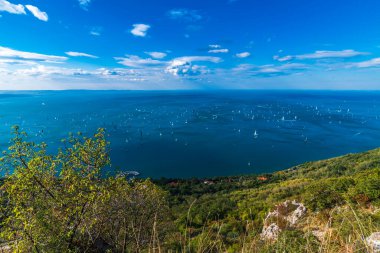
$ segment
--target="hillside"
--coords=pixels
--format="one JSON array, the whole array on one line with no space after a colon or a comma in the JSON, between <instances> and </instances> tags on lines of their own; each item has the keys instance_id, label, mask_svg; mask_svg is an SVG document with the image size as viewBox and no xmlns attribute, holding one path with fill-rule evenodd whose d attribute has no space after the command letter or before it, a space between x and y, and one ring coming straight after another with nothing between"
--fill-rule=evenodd
<instances>
[{"instance_id":1,"label":"hillside","mask_svg":"<svg viewBox=\"0 0 380 253\"><path fill-rule=\"evenodd\" d=\"M170 179L152 180L132 179L123 173L115 176L104 177L104 171L110 164L108 143L102 129L91 138L80 136L72 136L64 142L64 149L60 149L56 155L46 154L46 144L37 144L25 141L28 137L16 127L9 149L0 160L0 168L5 172L9 172L2 181L0 189L1 204L0 223L0 241L4 241L4 246L0 248L20 252L311 252L373 252L380 234L373 234L380 231L380 149L305 164L271 174L224 177L204 179Z\"/></svg>"},{"instance_id":2,"label":"hillside","mask_svg":"<svg viewBox=\"0 0 380 253\"><path fill-rule=\"evenodd\" d=\"M267 175L232 177L198 180L162 180L157 183L170 192L170 203L180 227L189 229L192 245L198 252L201 248L223 250L232 252L241 251L242 247L246 251L267 252L319 252L362 252L367 246L362 239L372 233L380 230L380 214L378 210L380 203L380 149L376 149L367 152L347 155L322 161L310 162L282 171ZM296 201L304 204L308 210L296 226L285 226L277 242L268 243L259 236L264 225L264 221L269 211L276 209L276 205L283 203L288 200Z\"/></svg>"}]
</instances>

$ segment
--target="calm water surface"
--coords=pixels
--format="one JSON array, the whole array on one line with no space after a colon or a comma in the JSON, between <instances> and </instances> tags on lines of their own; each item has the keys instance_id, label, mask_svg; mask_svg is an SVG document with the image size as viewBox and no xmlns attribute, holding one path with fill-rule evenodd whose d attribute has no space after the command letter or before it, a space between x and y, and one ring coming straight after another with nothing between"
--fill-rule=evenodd
<instances>
[{"instance_id":1,"label":"calm water surface","mask_svg":"<svg viewBox=\"0 0 380 253\"><path fill-rule=\"evenodd\" d=\"M380 146L380 92L284 91L238 91L182 92L102 91L43 91L39 92L0 92L0 149L6 149L10 136L10 126L19 125L35 140L48 142L51 152L57 148L61 139L67 137L68 133L80 131L87 135L93 134L99 126L106 128L111 143L113 167L120 169L138 171L145 177L200 177L268 172L284 169L303 162L331 157L351 152L365 151Z\"/></svg>"}]
</instances>

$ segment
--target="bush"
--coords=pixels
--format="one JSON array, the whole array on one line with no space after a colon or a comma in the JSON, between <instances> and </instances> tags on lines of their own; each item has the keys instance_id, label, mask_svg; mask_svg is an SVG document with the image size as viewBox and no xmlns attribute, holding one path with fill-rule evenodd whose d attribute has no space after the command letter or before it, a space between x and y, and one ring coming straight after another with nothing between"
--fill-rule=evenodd
<instances>
[{"instance_id":1,"label":"bush","mask_svg":"<svg viewBox=\"0 0 380 253\"><path fill-rule=\"evenodd\" d=\"M380 169L374 169L368 172L358 174L355 178L355 184L350 190L350 196L356 201L361 204L366 204L373 201L378 201L380 197Z\"/></svg>"},{"instance_id":2,"label":"bush","mask_svg":"<svg viewBox=\"0 0 380 253\"><path fill-rule=\"evenodd\" d=\"M228 198L221 196L215 196L214 198L210 198L202 199L197 203L195 203L190 211L190 223L194 225L201 226L208 221L217 221L225 218L229 212L236 208L236 203Z\"/></svg>"},{"instance_id":3,"label":"bush","mask_svg":"<svg viewBox=\"0 0 380 253\"><path fill-rule=\"evenodd\" d=\"M336 178L330 179L320 180L312 184L306 188L304 196L305 203L310 209L314 210L322 210L335 207L335 206L345 204L345 194L349 188L354 182L351 178L344 177L342 178Z\"/></svg>"},{"instance_id":4,"label":"bush","mask_svg":"<svg viewBox=\"0 0 380 253\"><path fill-rule=\"evenodd\" d=\"M164 192L148 181L130 182L123 176L105 179L101 177L103 168L109 166L108 144L105 139L104 130L100 129L93 138L77 137L71 136L65 143L65 148L59 151L57 155L47 155L45 144L37 144L23 141L27 134L20 132L17 126L14 131L15 136L12 140L12 144L1 160L1 167L13 173L7 176L1 188L1 201L6 204L2 206L3 219L1 225L0 240L13 241L14 252L104 252L108 250L119 252L134 251L140 251L149 246L154 247L159 241L161 234L157 232L166 230L159 229L168 217Z\"/></svg>"}]
</instances>

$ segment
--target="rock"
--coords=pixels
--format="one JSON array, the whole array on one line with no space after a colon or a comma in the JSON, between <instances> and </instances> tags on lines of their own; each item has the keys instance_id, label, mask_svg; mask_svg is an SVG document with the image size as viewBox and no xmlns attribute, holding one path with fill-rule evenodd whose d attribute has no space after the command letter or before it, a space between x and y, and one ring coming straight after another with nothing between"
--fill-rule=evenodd
<instances>
[{"instance_id":1,"label":"rock","mask_svg":"<svg viewBox=\"0 0 380 253\"><path fill-rule=\"evenodd\" d=\"M274 211L268 213L268 214L264 222L267 225L273 223L287 223L285 224L278 224L282 229L282 226L295 226L301 218L305 215L307 210L305 206L301 203L299 203L295 201L290 201L288 200L276 206Z\"/></svg>"},{"instance_id":2,"label":"rock","mask_svg":"<svg viewBox=\"0 0 380 253\"><path fill-rule=\"evenodd\" d=\"M380 232L376 232L367 237L366 240L369 246L373 252L380 252Z\"/></svg>"},{"instance_id":3,"label":"rock","mask_svg":"<svg viewBox=\"0 0 380 253\"><path fill-rule=\"evenodd\" d=\"M320 242L322 242L325 236L326 232L326 231L317 230L313 230L312 233Z\"/></svg>"},{"instance_id":4,"label":"rock","mask_svg":"<svg viewBox=\"0 0 380 253\"><path fill-rule=\"evenodd\" d=\"M296 207L296 211L295 209L287 218L290 224L294 226L299 220L301 218L306 214L306 208L303 204L299 203L298 204L295 200L290 204Z\"/></svg>"},{"instance_id":5,"label":"rock","mask_svg":"<svg viewBox=\"0 0 380 253\"><path fill-rule=\"evenodd\" d=\"M10 245L6 244L2 244L1 246L0 244L0 252L2 253L6 253L10 252L8 253L12 252L12 249Z\"/></svg>"},{"instance_id":6,"label":"rock","mask_svg":"<svg viewBox=\"0 0 380 253\"><path fill-rule=\"evenodd\" d=\"M277 224L273 223L268 226L264 228L260 236L263 240L276 241L278 238L279 234L281 231L281 230Z\"/></svg>"},{"instance_id":7,"label":"rock","mask_svg":"<svg viewBox=\"0 0 380 253\"><path fill-rule=\"evenodd\" d=\"M307 210L305 206L301 203L294 201L290 201L288 200L276 206L274 211L269 212L264 221L264 225L263 230L261 234L261 238L265 240L276 240L280 232L285 229L295 227L301 218L305 215Z\"/></svg>"}]
</instances>

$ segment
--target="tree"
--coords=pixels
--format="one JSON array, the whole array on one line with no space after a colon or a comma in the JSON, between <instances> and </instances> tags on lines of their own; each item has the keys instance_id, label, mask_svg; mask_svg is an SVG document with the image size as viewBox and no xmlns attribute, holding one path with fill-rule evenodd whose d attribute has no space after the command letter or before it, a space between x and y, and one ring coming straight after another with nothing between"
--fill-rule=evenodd
<instances>
[{"instance_id":1,"label":"tree","mask_svg":"<svg viewBox=\"0 0 380 253\"><path fill-rule=\"evenodd\" d=\"M166 204L165 193L147 180L131 182L125 176L119 175L114 177L104 178L104 169L110 166L109 145L105 138L105 130L101 129L91 138L83 137L80 133L76 136L72 135L67 139L63 141L65 147L58 151L57 155L51 155L46 152L47 145L24 141L28 135L15 126L11 145L0 160L0 166L6 174L1 190L2 201L0 238L12 243L13 249L18 252L115 252L140 251L151 244L154 240L159 238L154 229L165 221Z\"/></svg>"}]
</instances>

